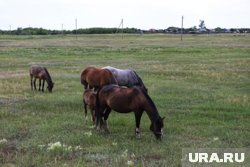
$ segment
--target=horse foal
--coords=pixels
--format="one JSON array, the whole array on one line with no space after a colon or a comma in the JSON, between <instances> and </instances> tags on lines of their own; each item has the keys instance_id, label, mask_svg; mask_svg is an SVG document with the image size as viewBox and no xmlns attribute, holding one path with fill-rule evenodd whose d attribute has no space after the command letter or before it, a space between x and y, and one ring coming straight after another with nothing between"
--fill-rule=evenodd
<instances>
[{"instance_id":1,"label":"horse foal","mask_svg":"<svg viewBox=\"0 0 250 167\"><path fill-rule=\"evenodd\" d=\"M96 120L95 113L96 96L95 92L91 89L86 89L83 94L83 101L85 113L85 125L87 125L87 119L88 121L87 112L87 108L89 108L91 112L92 120L93 125L95 125Z\"/></svg>"}]
</instances>

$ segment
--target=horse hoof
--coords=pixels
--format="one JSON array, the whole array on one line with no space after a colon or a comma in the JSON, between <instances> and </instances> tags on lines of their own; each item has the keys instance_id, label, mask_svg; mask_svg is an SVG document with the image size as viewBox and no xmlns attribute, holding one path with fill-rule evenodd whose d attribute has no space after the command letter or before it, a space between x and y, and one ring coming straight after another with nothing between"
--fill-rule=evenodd
<instances>
[{"instance_id":1,"label":"horse hoof","mask_svg":"<svg viewBox=\"0 0 250 167\"><path fill-rule=\"evenodd\" d=\"M98 125L96 128L97 131L100 131L101 129Z\"/></svg>"},{"instance_id":2,"label":"horse hoof","mask_svg":"<svg viewBox=\"0 0 250 167\"><path fill-rule=\"evenodd\" d=\"M109 134L110 133L109 129L105 128L104 130L106 134L107 132Z\"/></svg>"},{"instance_id":3,"label":"horse hoof","mask_svg":"<svg viewBox=\"0 0 250 167\"><path fill-rule=\"evenodd\" d=\"M140 133L136 133L136 138L138 139L142 138L141 137Z\"/></svg>"}]
</instances>

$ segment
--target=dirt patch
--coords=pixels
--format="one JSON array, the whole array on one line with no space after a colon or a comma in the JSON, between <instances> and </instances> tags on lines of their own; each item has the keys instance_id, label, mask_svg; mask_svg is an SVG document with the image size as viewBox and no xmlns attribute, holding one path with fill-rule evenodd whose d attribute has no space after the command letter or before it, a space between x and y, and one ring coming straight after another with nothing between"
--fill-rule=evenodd
<instances>
[{"instance_id":1,"label":"dirt patch","mask_svg":"<svg viewBox=\"0 0 250 167\"><path fill-rule=\"evenodd\" d=\"M5 144L1 144L0 149L0 154L7 155L16 151L17 151L16 142L17 141L10 141Z\"/></svg>"},{"instance_id":2,"label":"dirt patch","mask_svg":"<svg viewBox=\"0 0 250 167\"><path fill-rule=\"evenodd\" d=\"M157 154L153 155L148 155L144 156L144 158L146 161L155 160L161 160L162 156L160 155L155 155Z\"/></svg>"},{"instance_id":3,"label":"dirt patch","mask_svg":"<svg viewBox=\"0 0 250 167\"><path fill-rule=\"evenodd\" d=\"M23 77L28 75L28 72L26 71L1 71L0 74L0 79L15 78Z\"/></svg>"},{"instance_id":4,"label":"dirt patch","mask_svg":"<svg viewBox=\"0 0 250 167\"><path fill-rule=\"evenodd\" d=\"M10 154L14 154L18 151L17 147L17 143L23 140L29 136L29 130L25 129L24 130L20 130L20 132L19 132L15 135L6 141L6 143L0 143L0 154L5 156L9 156Z\"/></svg>"},{"instance_id":5,"label":"dirt patch","mask_svg":"<svg viewBox=\"0 0 250 167\"><path fill-rule=\"evenodd\" d=\"M0 98L0 106L9 106L14 104L21 103L27 101L26 99L22 99L14 98L15 99L11 98Z\"/></svg>"}]
</instances>

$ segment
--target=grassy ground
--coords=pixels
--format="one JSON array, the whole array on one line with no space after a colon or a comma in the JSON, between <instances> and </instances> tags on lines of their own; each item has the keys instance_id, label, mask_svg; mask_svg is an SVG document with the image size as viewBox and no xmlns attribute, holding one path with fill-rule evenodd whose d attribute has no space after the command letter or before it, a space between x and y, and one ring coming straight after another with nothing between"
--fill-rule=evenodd
<instances>
[{"instance_id":1,"label":"grassy ground","mask_svg":"<svg viewBox=\"0 0 250 167\"><path fill-rule=\"evenodd\" d=\"M161 35L126 35L123 39L119 36L109 35L88 35L78 36L77 39L73 36L0 36L0 166L128 166L128 163L134 163L134 166L181 166L181 160L182 148L250 148L250 35L185 35L182 42L179 35ZM164 139L160 142L156 141L154 136L149 129L150 121L144 112L141 122L142 138L137 140L134 135L135 122L133 113L123 114L112 112L109 118L109 124L110 134L98 133L91 127L91 123L84 125L82 98L83 87L80 83L80 71L90 65L101 67L109 65L121 68L134 68L142 78L149 91L150 95L156 104L161 116L166 116L164 128ZM28 71L30 64L39 64L47 67L55 83L55 87L52 93L31 92Z\"/></svg>"}]
</instances>

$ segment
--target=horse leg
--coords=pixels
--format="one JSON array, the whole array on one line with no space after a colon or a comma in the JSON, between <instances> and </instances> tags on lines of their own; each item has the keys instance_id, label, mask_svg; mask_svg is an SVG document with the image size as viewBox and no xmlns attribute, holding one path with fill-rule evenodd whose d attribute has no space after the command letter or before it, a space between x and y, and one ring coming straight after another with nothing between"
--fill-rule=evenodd
<instances>
[{"instance_id":1,"label":"horse leg","mask_svg":"<svg viewBox=\"0 0 250 167\"><path fill-rule=\"evenodd\" d=\"M101 121L102 117L101 116L102 111L103 113L103 108L101 107L96 107L96 113L95 111L96 119L96 127L97 131L100 131Z\"/></svg>"},{"instance_id":2,"label":"horse leg","mask_svg":"<svg viewBox=\"0 0 250 167\"><path fill-rule=\"evenodd\" d=\"M39 87L38 91L42 90L40 89L41 87L41 79L39 79Z\"/></svg>"},{"instance_id":3,"label":"horse leg","mask_svg":"<svg viewBox=\"0 0 250 167\"><path fill-rule=\"evenodd\" d=\"M33 82L34 88L36 90L37 90L36 87L36 77Z\"/></svg>"},{"instance_id":4,"label":"horse leg","mask_svg":"<svg viewBox=\"0 0 250 167\"><path fill-rule=\"evenodd\" d=\"M140 138L141 137L140 132L140 122L143 111L135 111L136 126L135 132L136 138Z\"/></svg>"},{"instance_id":5,"label":"horse leg","mask_svg":"<svg viewBox=\"0 0 250 167\"><path fill-rule=\"evenodd\" d=\"M107 107L109 108L106 108L104 115L104 119L103 126L104 130L109 133L107 122L108 117L111 111L111 108Z\"/></svg>"},{"instance_id":6,"label":"horse leg","mask_svg":"<svg viewBox=\"0 0 250 167\"><path fill-rule=\"evenodd\" d=\"M45 80L43 80L42 86L42 90L44 93L44 88Z\"/></svg>"},{"instance_id":7,"label":"horse leg","mask_svg":"<svg viewBox=\"0 0 250 167\"><path fill-rule=\"evenodd\" d=\"M33 90L33 77L31 75L30 78L31 90Z\"/></svg>"},{"instance_id":8,"label":"horse leg","mask_svg":"<svg viewBox=\"0 0 250 167\"><path fill-rule=\"evenodd\" d=\"M93 108L95 107L91 108L91 112L92 120L93 125L95 125L96 121L95 112L95 108Z\"/></svg>"},{"instance_id":9,"label":"horse leg","mask_svg":"<svg viewBox=\"0 0 250 167\"><path fill-rule=\"evenodd\" d=\"M87 113L87 105L85 101L86 100L83 100L85 113L85 125L87 125L88 118Z\"/></svg>"}]
</instances>

